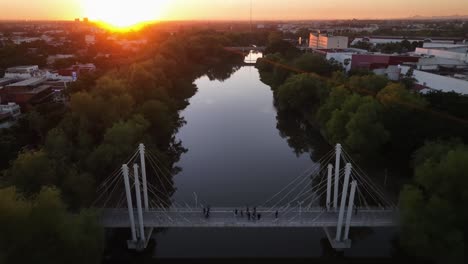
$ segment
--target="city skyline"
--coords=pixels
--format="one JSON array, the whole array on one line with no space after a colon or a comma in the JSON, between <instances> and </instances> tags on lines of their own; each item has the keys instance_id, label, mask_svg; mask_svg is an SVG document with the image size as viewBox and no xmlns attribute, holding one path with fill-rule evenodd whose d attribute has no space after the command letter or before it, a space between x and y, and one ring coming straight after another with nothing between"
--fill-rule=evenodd
<instances>
[{"instance_id":1,"label":"city skyline","mask_svg":"<svg viewBox=\"0 0 468 264\"><path fill-rule=\"evenodd\" d=\"M4 0L0 0L0 10L3 10L2 20L71 20L77 17L88 17L93 20L108 20L114 16L119 16L123 12L138 13L138 18L145 21L150 20L248 20L250 16L250 0L227 1L215 0L187 0L129 1L125 0L115 1L103 0L99 1L79 0L50 0L36 1L18 0L14 2ZM257 20L297 20L358 19L371 19L410 18L414 16L425 16L430 17L459 15L464 16L468 15L468 6L464 0L448 0L443 2L431 0L427 1L421 0L415 0L411 2L400 0L385 3L369 0L360 1L358 6L355 1L341 0L331 0L326 3L314 0L291 0L286 2L279 0L252 0L253 18Z\"/></svg>"}]
</instances>

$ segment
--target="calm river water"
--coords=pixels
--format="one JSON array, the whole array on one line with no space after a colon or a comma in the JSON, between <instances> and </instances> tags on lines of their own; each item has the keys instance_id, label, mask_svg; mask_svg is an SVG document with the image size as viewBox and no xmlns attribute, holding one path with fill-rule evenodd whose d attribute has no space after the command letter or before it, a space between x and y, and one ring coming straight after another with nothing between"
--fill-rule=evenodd
<instances>
[{"instance_id":1,"label":"calm river water","mask_svg":"<svg viewBox=\"0 0 468 264\"><path fill-rule=\"evenodd\" d=\"M196 195L198 203L209 204L213 207L254 205L259 201L264 201L308 168L314 164L309 153L297 155L282 136L277 128L276 111L273 104L273 94L270 87L261 82L258 70L252 66L243 66L225 81L210 80L206 75L195 81L199 91L190 100L190 105L181 113L187 122L180 130L177 137L188 150L177 165L183 170L173 178L177 189L173 199L194 206ZM153 255L157 258L172 258L247 257L307 257L316 258L327 254L330 250L324 240L326 236L321 228L313 229L170 229L155 235L156 245ZM345 256L355 257L389 257L392 249L391 242L395 230L382 228L365 230L358 232L358 238L354 239L352 249L345 251Z\"/></svg>"}]
</instances>

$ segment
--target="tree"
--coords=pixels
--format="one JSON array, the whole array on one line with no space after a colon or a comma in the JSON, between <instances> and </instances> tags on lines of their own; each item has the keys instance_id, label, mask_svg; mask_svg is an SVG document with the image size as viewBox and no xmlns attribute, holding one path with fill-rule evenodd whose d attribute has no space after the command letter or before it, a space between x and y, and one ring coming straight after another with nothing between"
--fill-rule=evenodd
<instances>
[{"instance_id":1,"label":"tree","mask_svg":"<svg viewBox=\"0 0 468 264\"><path fill-rule=\"evenodd\" d=\"M338 87L333 87L327 99L324 103L322 103L317 113L317 118L319 122L322 126L325 126L326 124L330 119L334 111L340 108L344 103L347 97L351 95L350 91L344 88L344 86L336 86Z\"/></svg>"},{"instance_id":2,"label":"tree","mask_svg":"<svg viewBox=\"0 0 468 264\"><path fill-rule=\"evenodd\" d=\"M126 121L119 121L106 131L103 141L89 156L87 160L88 169L94 173L97 181L101 180L101 177L121 165L121 161L125 159L134 152L136 146L144 140L149 125L148 121L138 114L132 118Z\"/></svg>"},{"instance_id":3,"label":"tree","mask_svg":"<svg viewBox=\"0 0 468 264\"><path fill-rule=\"evenodd\" d=\"M331 97L333 101L320 109L320 118L325 124L325 134L331 143L343 143L352 152L362 157L373 155L388 141L390 136L388 132L380 121L382 109L380 104L373 98L369 96L364 97L357 94L353 94L346 97L346 92L339 88L333 92ZM333 107L337 107L332 112L327 121L328 114L324 112Z\"/></svg>"},{"instance_id":4,"label":"tree","mask_svg":"<svg viewBox=\"0 0 468 264\"><path fill-rule=\"evenodd\" d=\"M427 144L415 153L415 171L414 184L405 186L400 196L401 219L402 223L401 236L401 242L410 253L429 259L434 259L441 263L465 263L465 253L468 248L466 240L468 233L466 226L468 219L468 212L459 209L465 207L468 200L466 192L468 185L468 179L465 174L468 169L468 150L467 146L453 142L435 142Z\"/></svg>"},{"instance_id":5,"label":"tree","mask_svg":"<svg viewBox=\"0 0 468 264\"><path fill-rule=\"evenodd\" d=\"M346 126L346 130L348 135L345 141L346 146L349 147L352 152L365 156L373 155L378 152L383 145L389 140L390 136L389 132L385 128L381 121L381 117L382 107L376 100L371 97L365 97L362 103L350 119Z\"/></svg>"},{"instance_id":6,"label":"tree","mask_svg":"<svg viewBox=\"0 0 468 264\"><path fill-rule=\"evenodd\" d=\"M387 78L383 76L373 75L365 75L363 76L353 76L349 78L348 85L349 89L358 93L365 95L374 95L386 87L389 82Z\"/></svg>"},{"instance_id":7,"label":"tree","mask_svg":"<svg viewBox=\"0 0 468 264\"><path fill-rule=\"evenodd\" d=\"M323 81L321 81L319 77L311 74L301 74L297 75L294 75L288 79L285 83L278 88L277 95L278 107L283 110L301 111L309 109L314 106L318 107L320 100L325 97L328 91Z\"/></svg>"},{"instance_id":8,"label":"tree","mask_svg":"<svg viewBox=\"0 0 468 264\"><path fill-rule=\"evenodd\" d=\"M11 168L6 171L7 180L12 184L16 186L25 193L29 195L35 194L41 190L42 186L52 185L56 184L57 176L55 172L55 165L54 161L50 160L44 150L39 151L28 151L21 153L13 163Z\"/></svg>"},{"instance_id":9,"label":"tree","mask_svg":"<svg viewBox=\"0 0 468 264\"><path fill-rule=\"evenodd\" d=\"M300 54L300 50L299 50L293 45L287 41L283 40L280 34L275 32L271 34L270 34L267 46L264 53L267 54L273 54L278 53L287 58L291 59L296 57Z\"/></svg>"},{"instance_id":10,"label":"tree","mask_svg":"<svg viewBox=\"0 0 468 264\"><path fill-rule=\"evenodd\" d=\"M317 74L321 76L330 76L334 71L338 71L342 70L340 66L333 64L328 61L323 57L315 54L309 53L305 53L296 59L294 62L295 67L305 72L309 73L313 73Z\"/></svg>"},{"instance_id":11,"label":"tree","mask_svg":"<svg viewBox=\"0 0 468 264\"><path fill-rule=\"evenodd\" d=\"M103 246L103 231L98 222L94 213L87 211L83 211L78 214L67 213L65 205L61 199L60 192L53 188L43 188L34 199L27 200L13 188L0 189L0 261L7 263L92 263L100 263Z\"/></svg>"},{"instance_id":12,"label":"tree","mask_svg":"<svg viewBox=\"0 0 468 264\"><path fill-rule=\"evenodd\" d=\"M437 124L432 116L425 110L427 103L418 93L408 90L401 84L392 84L387 86L378 93L376 98L383 106L383 110L382 121L385 127L392 136L392 141L386 146L386 150L390 153L394 154L394 158L400 158L402 162L407 161L415 150L423 145L425 140L429 139L432 132Z\"/></svg>"}]
</instances>

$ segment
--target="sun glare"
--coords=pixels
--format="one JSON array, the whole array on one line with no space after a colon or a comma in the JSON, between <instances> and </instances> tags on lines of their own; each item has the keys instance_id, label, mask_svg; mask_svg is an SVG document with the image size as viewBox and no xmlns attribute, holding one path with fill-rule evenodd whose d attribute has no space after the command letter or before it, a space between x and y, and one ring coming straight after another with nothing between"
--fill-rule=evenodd
<instances>
[{"instance_id":1,"label":"sun glare","mask_svg":"<svg viewBox=\"0 0 468 264\"><path fill-rule=\"evenodd\" d=\"M87 17L111 29L118 30L128 30L136 28L145 24L146 23L158 20L162 15L167 5L168 0L83 0L85 13Z\"/></svg>"}]
</instances>

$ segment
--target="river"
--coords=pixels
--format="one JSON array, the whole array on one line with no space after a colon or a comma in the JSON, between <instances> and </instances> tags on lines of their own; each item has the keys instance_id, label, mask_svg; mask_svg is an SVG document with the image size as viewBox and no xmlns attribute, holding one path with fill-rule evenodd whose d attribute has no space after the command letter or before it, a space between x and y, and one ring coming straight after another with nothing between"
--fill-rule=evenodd
<instances>
[{"instance_id":1,"label":"river","mask_svg":"<svg viewBox=\"0 0 468 264\"><path fill-rule=\"evenodd\" d=\"M277 127L277 115L273 102L273 94L270 87L261 82L258 70L253 66L243 66L225 81L211 80L205 75L195 81L199 91L190 99L190 104L181 114L187 122L176 135L188 152L183 155L177 165L183 170L173 177L177 190L172 199L192 205L233 206L253 205L270 197L296 177L314 164L310 153L297 154L288 144L287 139L282 137ZM265 257L318 258L330 253L330 249L323 230L319 228L311 229L169 229L154 235L156 245L153 254L155 258L187 258ZM352 248L344 252L344 256L357 257L389 257L392 249L391 242L395 230L383 228L362 230L355 235ZM317 132L317 141L323 141Z\"/></svg>"}]
</instances>

